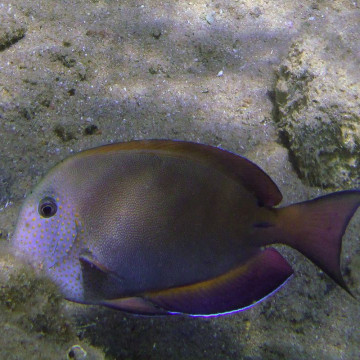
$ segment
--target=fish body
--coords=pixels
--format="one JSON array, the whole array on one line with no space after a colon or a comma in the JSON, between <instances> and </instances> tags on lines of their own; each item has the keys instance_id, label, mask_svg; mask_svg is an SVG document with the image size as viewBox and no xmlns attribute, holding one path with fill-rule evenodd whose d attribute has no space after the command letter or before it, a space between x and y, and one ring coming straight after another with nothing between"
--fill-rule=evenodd
<instances>
[{"instance_id":1,"label":"fish body","mask_svg":"<svg viewBox=\"0 0 360 360\"><path fill-rule=\"evenodd\" d=\"M284 243L301 251L348 291L339 269L341 241L347 223L360 204L360 191L352 191L337 193L315 200L278 209L274 208L282 199L281 193L268 175L248 160L224 150L205 145L186 142L165 140L150 140L114 144L84 151L67 159L51 170L27 198L21 211L12 244L15 252L45 272L59 287L66 299L77 302L103 305L126 311L143 314L170 314L211 315L236 311L251 306L279 288L293 273L289 263L269 244ZM329 249L323 251L324 243Z\"/></svg>"}]
</instances>

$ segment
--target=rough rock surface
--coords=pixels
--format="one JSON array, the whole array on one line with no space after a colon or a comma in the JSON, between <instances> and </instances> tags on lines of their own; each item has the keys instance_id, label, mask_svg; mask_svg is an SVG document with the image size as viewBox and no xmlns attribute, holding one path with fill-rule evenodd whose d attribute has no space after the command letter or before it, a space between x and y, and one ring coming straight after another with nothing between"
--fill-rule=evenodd
<instances>
[{"instance_id":1,"label":"rough rock surface","mask_svg":"<svg viewBox=\"0 0 360 360\"><path fill-rule=\"evenodd\" d=\"M26 30L26 26L23 19L16 16L10 13L5 12L0 6L0 52L18 41L25 36Z\"/></svg>"},{"instance_id":2,"label":"rough rock surface","mask_svg":"<svg viewBox=\"0 0 360 360\"><path fill-rule=\"evenodd\" d=\"M60 360L68 359L79 360L82 352L87 354L86 360L99 360L104 359L104 354L99 350L94 348L84 341L80 341L76 334L74 323L64 309L63 299L56 288L48 279L36 276L32 271L18 263L11 257L1 254L0 259L0 320L1 326L0 347L0 358L11 360L23 359L36 360L43 360L47 359ZM82 351L77 347L73 346L78 345Z\"/></svg>"},{"instance_id":3,"label":"rough rock surface","mask_svg":"<svg viewBox=\"0 0 360 360\"><path fill-rule=\"evenodd\" d=\"M312 185L338 187L343 186L360 187L360 60L350 43L344 42L340 36L331 45L325 46L321 38L313 37L295 43L292 47L289 55L280 67L276 88L276 102L278 114L279 125L295 161L295 165L302 177ZM354 53L353 61L344 62L334 60L334 49L341 53Z\"/></svg>"}]
</instances>

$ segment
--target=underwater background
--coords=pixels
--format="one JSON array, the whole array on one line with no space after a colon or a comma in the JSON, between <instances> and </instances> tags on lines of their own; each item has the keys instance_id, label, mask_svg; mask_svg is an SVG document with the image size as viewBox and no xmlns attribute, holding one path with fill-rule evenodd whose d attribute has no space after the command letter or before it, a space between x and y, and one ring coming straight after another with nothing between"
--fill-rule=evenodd
<instances>
[{"instance_id":1,"label":"underwater background","mask_svg":"<svg viewBox=\"0 0 360 360\"><path fill-rule=\"evenodd\" d=\"M8 253L8 248L23 198L50 168L71 154L98 145L135 139L163 138L187 140L218 146L247 157L265 170L278 185L284 196L283 205L304 200L333 191L360 187L360 5L355 1L213 1L17 0L0 2L0 341L0 359L309 359L360 359L360 316L359 301L352 298L300 254L284 246L276 247L295 269L295 276L275 295L247 311L212 319L177 317L143 318L97 307L78 305L64 301L51 281L38 277L27 267ZM343 240L342 269L346 282L357 299L360 295L360 214L358 210L349 226Z\"/></svg>"}]
</instances>

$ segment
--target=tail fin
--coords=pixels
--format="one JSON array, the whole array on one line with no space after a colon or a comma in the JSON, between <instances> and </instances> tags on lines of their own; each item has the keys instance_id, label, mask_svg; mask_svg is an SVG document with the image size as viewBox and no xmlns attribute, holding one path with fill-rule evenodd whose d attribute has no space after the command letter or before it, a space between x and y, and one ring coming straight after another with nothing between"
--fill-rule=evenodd
<instances>
[{"instance_id":1,"label":"tail fin","mask_svg":"<svg viewBox=\"0 0 360 360\"><path fill-rule=\"evenodd\" d=\"M343 278L340 269L340 263L341 245L342 237L350 220L357 209L360 205L360 191L346 191L329 194L312 200L277 209L278 219L278 226L283 232L280 241L296 249L302 253L318 266L351 295L352 295Z\"/></svg>"}]
</instances>

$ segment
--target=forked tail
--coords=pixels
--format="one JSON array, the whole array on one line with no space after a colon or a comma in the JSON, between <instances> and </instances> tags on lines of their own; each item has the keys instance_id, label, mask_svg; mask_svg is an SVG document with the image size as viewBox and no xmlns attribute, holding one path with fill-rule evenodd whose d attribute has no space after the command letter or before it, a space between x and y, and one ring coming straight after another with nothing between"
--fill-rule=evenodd
<instances>
[{"instance_id":1,"label":"forked tail","mask_svg":"<svg viewBox=\"0 0 360 360\"><path fill-rule=\"evenodd\" d=\"M360 205L360 191L353 190L334 193L327 195L308 201L275 210L278 216L277 228L281 233L279 241L296 249L302 253L318 266L343 288L349 293L351 293L342 276L340 268L340 259L342 238L348 224L357 209Z\"/></svg>"}]
</instances>

